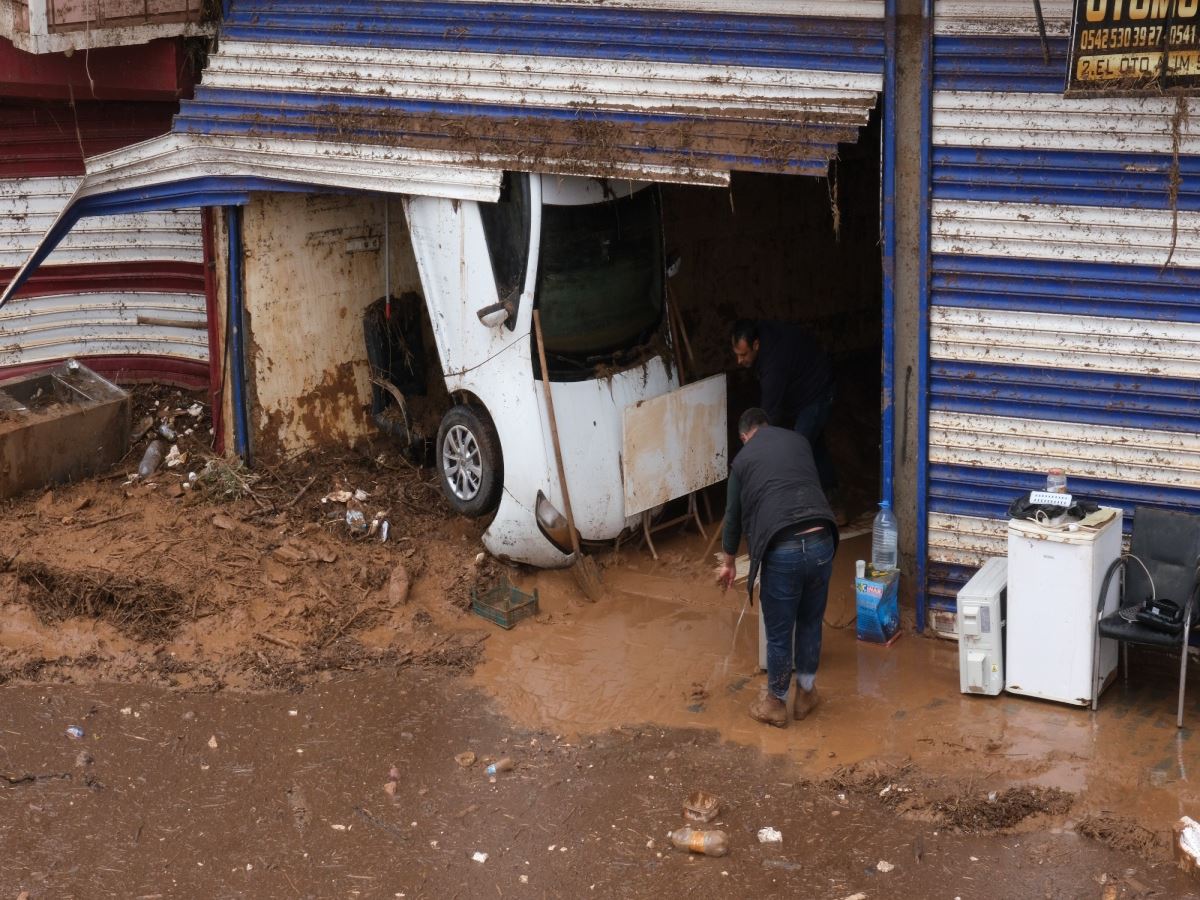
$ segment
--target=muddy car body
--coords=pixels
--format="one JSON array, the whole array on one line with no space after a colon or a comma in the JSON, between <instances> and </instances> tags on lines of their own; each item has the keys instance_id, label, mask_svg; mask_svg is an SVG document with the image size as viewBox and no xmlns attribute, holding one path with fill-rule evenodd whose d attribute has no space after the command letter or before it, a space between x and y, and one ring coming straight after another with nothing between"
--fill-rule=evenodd
<instances>
[{"instance_id":1,"label":"muddy car body","mask_svg":"<svg viewBox=\"0 0 1200 900\"><path fill-rule=\"evenodd\" d=\"M435 449L444 492L457 511L474 517L495 514L482 539L495 556L545 567L564 566L572 560L542 384L532 313L540 310L558 430L576 527L584 540L610 540L635 523L624 511L621 458L623 410L678 387L678 379L665 354L664 265L660 205L657 190L645 184L514 173L507 175L499 203L483 203L423 197L406 198L405 209L446 387L456 403L443 418Z\"/></svg>"}]
</instances>

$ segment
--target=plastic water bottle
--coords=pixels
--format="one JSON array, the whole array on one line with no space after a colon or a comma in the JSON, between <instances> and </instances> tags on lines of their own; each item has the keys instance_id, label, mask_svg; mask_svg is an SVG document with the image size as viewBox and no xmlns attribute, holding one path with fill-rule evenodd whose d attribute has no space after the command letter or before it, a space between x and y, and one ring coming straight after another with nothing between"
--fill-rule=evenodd
<instances>
[{"instance_id":1,"label":"plastic water bottle","mask_svg":"<svg viewBox=\"0 0 1200 900\"><path fill-rule=\"evenodd\" d=\"M883 501L879 503L880 509L873 522L871 564L874 569L882 571L890 571L898 568L898 523L888 501Z\"/></svg>"},{"instance_id":2,"label":"plastic water bottle","mask_svg":"<svg viewBox=\"0 0 1200 900\"><path fill-rule=\"evenodd\" d=\"M513 761L508 757L504 757L486 767L486 775L494 777L499 773L512 771L514 767Z\"/></svg>"},{"instance_id":3,"label":"plastic water bottle","mask_svg":"<svg viewBox=\"0 0 1200 900\"><path fill-rule=\"evenodd\" d=\"M725 856L728 852L728 836L724 831L716 830L702 830L686 827L670 832L669 837L676 848L713 857Z\"/></svg>"},{"instance_id":4,"label":"plastic water bottle","mask_svg":"<svg viewBox=\"0 0 1200 900\"><path fill-rule=\"evenodd\" d=\"M147 448L139 465L138 474L141 478L148 478L156 472L162 461L164 454L164 446L162 441L158 440L153 440Z\"/></svg>"}]
</instances>

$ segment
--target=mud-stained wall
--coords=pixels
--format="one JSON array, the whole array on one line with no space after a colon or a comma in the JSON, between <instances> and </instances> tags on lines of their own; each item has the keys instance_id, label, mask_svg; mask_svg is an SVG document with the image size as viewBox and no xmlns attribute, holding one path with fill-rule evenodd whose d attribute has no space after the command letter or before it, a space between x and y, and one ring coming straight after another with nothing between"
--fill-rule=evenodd
<instances>
[{"instance_id":1,"label":"mud-stained wall","mask_svg":"<svg viewBox=\"0 0 1200 900\"><path fill-rule=\"evenodd\" d=\"M256 459L268 461L293 451L323 445L351 445L378 433L369 418L370 384L362 320L364 308L385 293L383 232L385 205L383 198L332 195L256 194L243 214L247 365L251 444ZM420 290L418 273L398 198L390 201L389 222L392 294Z\"/></svg>"},{"instance_id":2,"label":"mud-stained wall","mask_svg":"<svg viewBox=\"0 0 1200 900\"><path fill-rule=\"evenodd\" d=\"M729 329L739 316L804 322L832 355L838 394L826 437L838 465L844 505L850 515L872 508L879 491L882 276L879 241L878 110L856 146L843 146L828 178L735 174L729 190L670 186L663 189L667 247L680 255L681 269L669 285L682 313L696 357L696 375L729 372L731 421L759 399L758 385L749 373L735 368L730 348Z\"/></svg>"}]
</instances>

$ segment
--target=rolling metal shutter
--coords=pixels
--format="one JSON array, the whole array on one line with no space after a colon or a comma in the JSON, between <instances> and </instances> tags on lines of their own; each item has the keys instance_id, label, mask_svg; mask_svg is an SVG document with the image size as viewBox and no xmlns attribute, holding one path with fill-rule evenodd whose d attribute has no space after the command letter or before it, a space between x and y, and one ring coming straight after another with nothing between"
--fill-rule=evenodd
<instances>
[{"instance_id":1,"label":"rolling metal shutter","mask_svg":"<svg viewBox=\"0 0 1200 900\"><path fill-rule=\"evenodd\" d=\"M1134 505L1200 509L1200 141L1173 98L1064 99L1071 2L1043 0L1051 59L1045 64L1030 0L941 0L937 3L933 49L931 251L929 310L929 384L926 599L931 608L953 609L956 592L988 556L1005 554L1006 507L1019 492L1042 486L1047 468L1064 468L1073 493L1132 512ZM1183 100L1194 123L1200 110L1196 100Z\"/></svg>"}]
</instances>

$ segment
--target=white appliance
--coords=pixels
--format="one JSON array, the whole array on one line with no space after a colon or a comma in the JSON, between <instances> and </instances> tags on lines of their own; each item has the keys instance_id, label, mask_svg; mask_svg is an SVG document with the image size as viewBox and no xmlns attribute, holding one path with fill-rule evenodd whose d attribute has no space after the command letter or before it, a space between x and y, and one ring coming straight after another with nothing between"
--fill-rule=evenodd
<instances>
[{"instance_id":1,"label":"white appliance","mask_svg":"<svg viewBox=\"0 0 1200 900\"><path fill-rule=\"evenodd\" d=\"M1075 524L1044 525L1026 520L1010 520L1008 528L1008 574L1006 672L1005 685L1007 692L1081 706L1091 705L1093 677L1098 677L1101 691L1116 668L1118 643L1106 638L1100 647L1100 672L1093 672L1094 642L1096 638L1096 610L1101 582L1109 564L1120 556L1122 545L1122 513L1120 509L1103 508ZM1103 611L1110 612L1116 608L1118 595L1117 578L1112 580Z\"/></svg>"},{"instance_id":2,"label":"white appliance","mask_svg":"<svg viewBox=\"0 0 1200 900\"><path fill-rule=\"evenodd\" d=\"M998 695L1005 689L1004 664L1006 600L1008 572L1008 560L1002 557L993 557L984 564L957 594L957 627L959 647L960 688L963 693Z\"/></svg>"}]
</instances>

